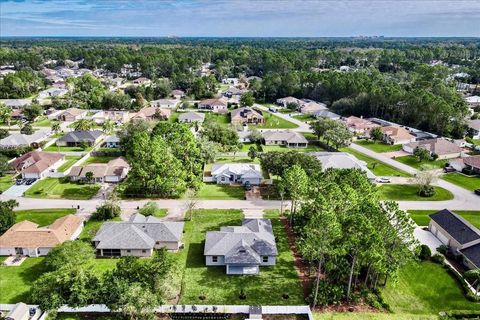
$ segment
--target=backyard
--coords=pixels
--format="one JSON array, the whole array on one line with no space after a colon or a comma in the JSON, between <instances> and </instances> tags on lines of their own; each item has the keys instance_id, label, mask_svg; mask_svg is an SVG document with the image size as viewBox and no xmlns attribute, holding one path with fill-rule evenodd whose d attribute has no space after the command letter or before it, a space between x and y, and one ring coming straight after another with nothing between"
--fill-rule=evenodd
<instances>
[{"instance_id":1,"label":"backyard","mask_svg":"<svg viewBox=\"0 0 480 320\"><path fill-rule=\"evenodd\" d=\"M191 221L186 221L184 239L185 247L178 257L179 261L184 267L180 304L231 304L254 305L297 305L304 304L303 293L293 262L293 257L289 247L285 231L276 211L270 211L265 217L272 219L273 228L277 241L277 248L279 252L276 267L261 267L260 274L249 276L228 276L225 272L225 267L206 267L203 254L205 235L206 231L219 230L221 226L240 225L243 215L240 210L196 210ZM247 299L241 300L238 296L243 289ZM288 294L288 299L281 298L283 294ZM198 298L203 295L204 301Z\"/></svg>"},{"instance_id":2,"label":"backyard","mask_svg":"<svg viewBox=\"0 0 480 320\"><path fill-rule=\"evenodd\" d=\"M357 151L350 148L342 148L341 151L349 153L353 155L360 160L367 162L367 166L376 176L391 176L407 177L411 176L407 173L390 166L382 162L376 160Z\"/></svg>"},{"instance_id":3,"label":"backyard","mask_svg":"<svg viewBox=\"0 0 480 320\"><path fill-rule=\"evenodd\" d=\"M89 218L91 219L87 220L84 224L84 227L79 237L80 240L91 241L91 240L95 235L105 221L96 220ZM107 221L121 221L121 217L116 217L116 218Z\"/></svg>"},{"instance_id":4,"label":"backyard","mask_svg":"<svg viewBox=\"0 0 480 320\"><path fill-rule=\"evenodd\" d=\"M70 182L64 179L50 178L46 178L39 181L25 192L25 197L37 198L58 199L87 200L95 196L100 188L100 186L95 184L81 184Z\"/></svg>"},{"instance_id":5,"label":"backyard","mask_svg":"<svg viewBox=\"0 0 480 320\"><path fill-rule=\"evenodd\" d=\"M480 176L468 176L461 173L449 173L445 174L441 177L442 179L457 185L468 190L474 191L476 189L480 188Z\"/></svg>"},{"instance_id":6,"label":"backyard","mask_svg":"<svg viewBox=\"0 0 480 320\"><path fill-rule=\"evenodd\" d=\"M85 166L89 164L96 163L107 163L112 160L115 159L116 159L116 157L110 156L89 156L85 161L81 163L81 166Z\"/></svg>"},{"instance_id":7,"label":"backyard","mask_svg":"<svg viewBox=\"0 0 480 320\"><path fill-rule=\"evenodd\" d=\"M382 200L413 201L436 201L449 200L453 199L453 195L450 191L434 185L435 193L432 197L422 197L417 194L418 189L418 185L398 184L385 184L380 186L379 187L379 195Z\"/></svg>"},{"instance_id":8,"label":"backyard","mask_svg":"<svg viewBox=\"0 0 480 320\"><path fill-rule=\"evenodd\" d=\"M402 145L392 145L377 141L365 140L359 140L354 142L357 144L369 149L375 152L380 153L398 151L402 149Z\"/></svg>"},{"instance_id":9,"label":"backyard","mask_svg":"<svg viewBox=\"0 0 480 320\"><path fill-rule=\"evenodd\" d=\"M229 114L224 114L209 112L205 112L205 121L206 123L211 121L216 122L224 126L229 126L230 124L230 118Z\"/></svg>"},{"instance_id":10,"label":"backyard","mask_svg":"<svg viewBox=\"0 0 480 320\"><path fill-rule=\"evenodd\" d=\"M396 157L395 160L404 164L408 165L417 169L422 169L424 166L428 168L428 167L432 167L434 169L440 168L444 168L446 163L449 161L447 160L424 160L420 161L415 157L411 155L408 156Z\"/></svg>"},{"instance_id":11,"label":"backyard","mask_svg":"<svg viewBox=\"0 0 480 320\"><path fill-rule=\"evenodd\" d=\"M30 221L39 225L40 226L46 226L51 224L57 219L66 215L71 214L75 214L76 209L70 208L65 208L63 209L43 209L21 210L15 211L16 218L16 222L20 222L26 220Z\"/></svg>"},{"instance_id":12,"label":"backyard","mask_svg":"<svg viewBox=\"0 0 480 320\"><path fill-rule=\"evenodd\" d=\"M417 225L422 226L427 226L430 220L429 215L438 211L434 210L408 210L410 217L414 220ZM461 216L466 220L476 227L480 229L480 211L469 211L453 210L451 211Z\"/></svg>"},{"instance_id":13,"label":"backyard","mask_svg":"<svg viewBox=\"0 0 480 320\"><path fill-rule=\"evenodd\" d=\"M204 200L243 200L245 197L245 191L242 186L235 186L219 184L211 183L204 183L198 191L196 198Z\"/></svg>"},{"instance_id":14,"label":"backyard","mask_svg":"<svg viewBox=\"0 0 480 320\"><path fill-rule=\"evenodd\" d=\"M56 170L59 172L64 172L68 169L76 162L82 157L78 156L65 156L65 160L67 160Z\"/></svg>"}]
</instances>

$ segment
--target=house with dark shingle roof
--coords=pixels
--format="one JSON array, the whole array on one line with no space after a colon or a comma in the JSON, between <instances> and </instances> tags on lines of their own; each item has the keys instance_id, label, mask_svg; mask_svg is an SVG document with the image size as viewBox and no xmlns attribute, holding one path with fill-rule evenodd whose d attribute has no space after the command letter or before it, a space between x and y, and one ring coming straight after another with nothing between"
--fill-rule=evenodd
<instances>
[{"instance_id":1,"label":"house with dark shingle roof","mask_svg":"<svg viewBox=\"0 0 480 320\"><path fill-rule=\"evenodd\" d=\"M442 210L430 215L429 229L442 243L450 248L455 254L462 255L464 259L464 264L471 269L480 268L480 230L471 224L462 217L446 209Z\"/></svg>"},{"instance_id":2,"label":"house with dark shingle roof","mask_svg":"<svg viewBox=\"0 0 480 320\"><path fill-rule=\"evenodd\" d=\"M275 238L271 222L269 219L244 219L241 226L231 226L221 227L220 231L213 231L207 232L205 241L204 254L207 266L225 266L227 275L259 274L260 266L274 266L276 263L276 257L278 254Z\"/></svg>"},{"instance_id":3,"label":"house with dark shingle roof","mask_svg":"<svg viewBox=\"0 0 480 320\"><path fill-rule=\"evenodd\" d=\"M180 249L183 245L181 241L183 232L184 222L162 221L154 216L144 216L138 213L131 216L128 221L116 222L105 222L92 240L97 256L110 257L132 256L143 257L152 256L153 250L163 248L174 251Z\"/></svg>"},{"instance_id":4,"label":"house with dark shingle roof","mask_svg":"<svg viewBox=\"0 0 480 320\"><path fill-rule=\"evenodd\" d=\"M103 135L102 131L98 130L91 131L72 131L57 139L56 144L58 146L64 146L73 147L80 146L80 144L84 142L89 146L93 146L100 140Z\"/></svg>"}]
</instances>

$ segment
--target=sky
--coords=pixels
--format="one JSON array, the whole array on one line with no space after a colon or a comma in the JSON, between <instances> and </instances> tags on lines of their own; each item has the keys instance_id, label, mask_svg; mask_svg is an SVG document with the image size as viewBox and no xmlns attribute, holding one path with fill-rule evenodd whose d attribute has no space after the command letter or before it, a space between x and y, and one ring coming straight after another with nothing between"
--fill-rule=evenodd
<instances>
[{"instance_id":1,"label":"sky","mask_svg":"<svg viewBox=\"0 0 480 320\"><path fill-rule=\"evenodd\" d=\"M305 0L131 0L0 0L0 37L11 36L151 36L159 37L172 36L188 37L335 37L358 36L419 37L439 36L480 37L480 0Z\"/></svg>"}]
</instances>

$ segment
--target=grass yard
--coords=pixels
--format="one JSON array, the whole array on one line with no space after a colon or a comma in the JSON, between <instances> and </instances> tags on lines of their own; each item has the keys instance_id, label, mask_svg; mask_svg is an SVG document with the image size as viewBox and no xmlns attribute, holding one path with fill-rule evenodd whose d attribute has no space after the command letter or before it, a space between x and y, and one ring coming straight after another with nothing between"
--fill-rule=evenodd
<instances>
[{"instance_id":1,"label":"grass yard","mask_svg":"<svg viewBox=\"0 0 480 320\"><path fill-rule=\"evenodd\" d=\"M43 258L28 258L19 266L6 266L0 265L0 303L15 303L19 302L32 303L28 299L28 294L31 284L45 271L42 264Z\"/></svg>"},{"instance_id":2,"label":"grass yard","mask_svg":"<svg viewBox=\"0 0 480 320\"><path fill-rule=\"evenodd\" d=\"M269 128L288 129L298 128L298 125L286 120L266 111L263 111L263 116L265 120L265 124L251 125L249 125L249 128L254 129L252 128L263 129Z\"/></svg>"},{"instance_id":3,"label":"grass yard","mask_svg":"<svg viewBox=\"0 0 480 320\"><path fill-rule=\"evenodd\" d=\"M392 176L407 177L411 176L407 173L390 166L382 162L376 160L357 151L350 148L342 148L341 151L343 152L347 152L353 155L360 160L367 162L367 166L376 176Z\"/></svg>"},{"instance_id":4,"label":"grass yard","mask_svg":"<svg viewBox=\"0 0 480 320\"><path fill-rule=\"evenodd\" d=\"M32 126L35 127L50 127L53 125L54 121L51 120L46 117L39 117L36 121L32 123Z\"/></svg>"},{"instance_id":5,"label":"grass yard","mask_svg":"<svg viewBox=\"0 0 480 320\"><path fill-rule=\"evenodd\" d=\"M305 122L309 122L315 120L315 119L312 115L304 114L299 114L301 115L296 115L292 117L294 118L301 121Z\"/></svg>"},{"instance_id":6,"label":"grass yard","mask_svg":"<svg viewBox=\"0 0 480 320\"><path fill-rule=\"evenodd\" d=\"M428 167L432 167L432 169L444 168L446 163L449 161L447 160L437 160L433 161L427 160L418 161L414 156L411 155L409 156L396 157L394 160L418 169L422 169L423 166Z\"/></svg>"},{"instance_id":7,"label":"grass yard","mask_svg":"<svg viewBox=\"0 0 480 320\"><path fill-rule=\"evenodd\" d=\"M90 184L80 184L66 181L62 179L52 178L45 178L35 184L24 193L26 197L36 198L59 199L84 200L88 200L95 196L100 188L100 185Z\"/></svg>"},{"instance_id":8,"label":"grass yard","mask_svg":"<svg viewBox=\"0 0 480 320\"><path fill-rule=\"evenodd\" d=\"M429 215L433 213L437 212L437 210L408 210L410 217L415 221L417 225L422 226L427 226L430 220ZM461 216L466 220L476 227L480 229L480 211L467 211L451 210L455 213Z\"/></svg>"},{"instance_id":9,"label":"grass yard","mask_svg":"<svg viewBox=\"0 0 480 320\"><path fill-rule=\"evenodd\" d=\"M380 153L398 151L402 149L402 145L393 145L387 144L377 141L357 140L359 141L355 141L355 144L357 144L369 149L375 152Z\"/></svg>"},{"instance_id":10,"label":"grass yard","mask_svg":"<svg viewBox=\"0 0 480 320\"><path fill-rule=\"evenodd\" d=\"M54 144L44 149L43 150L43 151L52 152L87 152L92 150L94 148L92 147L88 147L84 149L80 147L73 147L61 146L57 146Z\"/></svg>"},{"instance_id":11,"label":"grass yard","mask_svg":"<svg viewBox=\"0 0 480 320\"><path fill-rule=\"evenodd\" d=\"M26 220L33 222L41 226L46 226L51 224L57 219L66 215L71 214L76 214L76 209L70 208L62 208L60 209L41 209L23 210L15 211L16 217L16 222L20 222Z\"/></svg>"},{"instance_id":12,"label":"grass yard","mask_svg":"<svg viewBox=\"0 0 480 320\"><path fill-rule=\"evenodd\" d=\"M2 192L8 189L15 184L14 177L15 176L11 174L7 174L1 177L0 178L0 191Z\"/></svg>"},{"instance_id":13,"label":"grass yard","mask_svg":"<svg viewBox=\"0 0 480 320\"><path fill-rule=\"evenodd\" d=\"M476 189L480 188L480 176L469 176L459 173L449 173L445 174L441 177L442 179L457 185L468 190L474 191Z\"/></svg>"},{"instance_id":14,"label":"grass yard","mask_svg":"<svg viewBox=\"0 0 480 320\"><path fill-rule=\"evenodd\" d=\"M284 152L294 151L303 152L312 152L325 151L324 149L319 146L311 144L310 144L305 148L289 148L285 146L275 145L262 145L262 148L263 152L277 151ZM250 148L252 146L256 148L256 144L252 143L243 143L242 146L241 152L248 152Z\"/></svg>"},{"instance_id":15,"label":"grass yard","mask_svg":"<svg viewBox=\"0 0 480 320\"><path fill-rule=\"evenodd\" d=\"M437 315L421 315L403 314L381 313L382 312L374 313L338 312L340 313L314 313L313 316L314 320L436 320L438 319Z\"/></svg>"},{"instance_id":16,"label":"grass yard","mask_svg":"<svg viewBox=\"0 0 480 320\"><path fill-rule=\"evenodd\" d=\"M105 221L101 221L90 219L85 222L84 227L79 237L80 240L83 240L90 241L94 236L101 226ZM108 221L121 221L121 217L118 217Z\"/></svg>"},{"instance_id":17,"label":"grass yard","mask_svg":"<svg viewBox=\"0 0 480 320\"><path fill-rule=\"evenodd\" d=\"M255 163L259 164L260 162L261 161L257 158L256 157L253 161L251 158L243 156L238 156L234 157L230 156L222 156L215 159L215 163Z\"/></svg>"},{"instance_id":18,"label":"grass yard","mask_svg":"<svg viewBox=\"0 0 480 320\"><path fill-rule=\"evenodd\" d=\"M89 156L85 161L81 163L81 166L85 166L89 164L96 163L107 163L111 160L116 159L116 157L110 156Z\"/></svg>"},{"instance_id":19,"label":"grass yard","mask_svg":"<svg viewBox=\"0 0 480 320\"><path fill-rule=\"evenodd\" d=\"M230 124L230 115L228 114L222 114L210 112L205 112L205 122L207 122L211 121L219 123L221 125L225 126L229 126Z\"/></svg>"},{"instance_id":20,"label":"grass yard","mask_svg":"<svg viewBox=\"0 0 480 320\"><path fill-rule=\"evenodd\" d=\"M430 262L415 262L405 266L399 272L397 283L390 281L382 291L382 295L391 308L394 313L406 313L428 315L438 315L439 312L453 310L476 310L480 311L480 303L475 303L471 302L466 299L460 286L453 277L449 275L441 265Z\"/></svg>"},{"instance_id":21,"label":"grass yard","mask_svg":"<svg viewBox=\"0 0 480 320\"><path fill-rule=\"evenodd\" d=\"M302 289L296 272L294 268L293 259L283 226L280 222L276 211L269 211L266 217L272 219L274 232L277 239L277 248L279 252L276 266L270 267L261 267L259 275L245 276L230 276L225 274L225 267L206 267L203 254L205 235L206 231L219 230L221 226L240 225L243 216L240 210L196 210L191 221L186 222L184 239L185 247L178 260L185 259L181 298L179 304L231 304L254 305L300 305L305 304ZM242 288L247 298L241 301L238 297ZM281 298L284 293L289 294L289 299ZM200 295L205 295L205 300L198 299Z\"/></svg>"},{"instance_id":22,"label":"grass yard","mask_svg":"<svg viewBox=\"0 0 480 320\"><path fill-rule=\"evenodd\" d=\"M76 162L82 157L78 156L65 156L65 160L67 160L56 170L59 172L64 172L68 169Z\"/></svg>"},{"instance_id":23,"label":"grass yard","mask_svg":"<svg viewBox=\"0 0 480 320\"><path fill-rule=\"evenodd\" d=\"M449 191L438 186L434 186L436 192L434 196L430 197L422 197L417 194L418 188L416 185L388 184L383 185L379 186L379 192L381 200L395 200L399 201L403 200L410 201L436 201L449 200L453 199L453 194Z\"/></svg>"},{"instance_id":24,"label":"grass yard","mask_svg":"<svg viewBox=\"0 0 480 320\"><path fill-rule=\"evenodd\" d=\"M243 200L245 197L245 190L240 186L236 186L224 185L212 183L204 183L197 193L197 199L208 200Z\"/></svg>"}]
</instances>

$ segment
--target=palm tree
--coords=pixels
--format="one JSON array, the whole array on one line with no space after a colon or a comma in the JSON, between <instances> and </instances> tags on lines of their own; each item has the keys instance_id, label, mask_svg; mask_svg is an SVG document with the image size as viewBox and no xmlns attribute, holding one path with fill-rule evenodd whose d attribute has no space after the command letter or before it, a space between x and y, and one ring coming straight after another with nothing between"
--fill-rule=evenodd
<instances>
[{"instance_id":1,"label":"palm tree","mask_svg":"<svg viewBox=\"0 0 480 320\"><path fill-rule=\"evenodd\" d=\"M7 124L8 127L10 127L11 113L11 109L6 106L5 104L1 103L0 104L0 122Z\"/></svg>"},{"instance_id":2,"label":"palm tree","mask_svg":"<svg viewBox=\"0 0 480 320\"><path fill-rule=\"evenodd\" d=\"M60 123L59 121L55 121L52 124L51 129L56 135L61 129Z\"/></svg>"},{"instance_id":3,"label":"palm tree","mask_svg":"<svg viewBox=\"0 0 480 320\"><path fill-rule=\"evenodd\" d=\"M74 121L73 127L75 131L86 131L91 130L94 126L94 124L92 120L86 119L81 119L75 122Z\"/></svg>"},{"instance_id":4,"label":"palm tree","mask_svg":"<svg viewBox=\"0 0 480 320\"><path fill-rule=\"evenodd\" d=\"M110 134L114 131L115 125L115 124L112 120L108 119L103 123L102 127L102 131L103 130L105 134Z\"/></svg>"}]
</instances>

